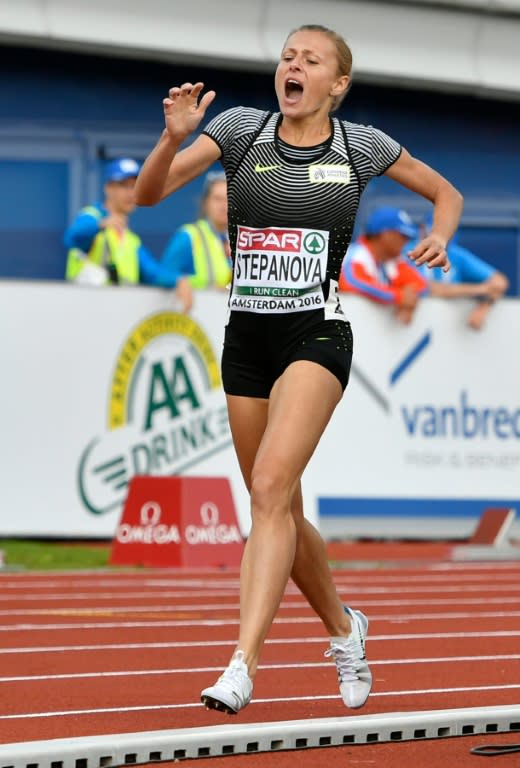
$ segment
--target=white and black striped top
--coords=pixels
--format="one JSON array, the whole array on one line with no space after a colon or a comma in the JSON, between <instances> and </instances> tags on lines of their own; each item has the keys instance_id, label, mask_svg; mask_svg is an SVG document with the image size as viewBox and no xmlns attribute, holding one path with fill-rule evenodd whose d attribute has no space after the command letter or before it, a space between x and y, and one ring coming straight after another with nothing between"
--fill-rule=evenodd
<instances>
[{"instance_id":1,"label":"white and black striped top","mask_svg":"<svg viewBox=\"0 0 520 768\"><path fill-rule=\"evenodd\" d=\"M227 175L230 243L234 254L236 246L237 226L258 227L296 227L329 231L329 256L327 266L327 281L322 285L326 300L329 293L330 280L337 281L344 256L350 242L361 195L370 179L385 172L398 158L401 152L401 145L378 129L332 118L332 133L328 140L316 147L307 148L291 147L278 139L278 128L283 115L244 107L236 107L223 112L210 121L204 132L218 144L222 154L221 160Z\"/></svg>"}]
</instances>

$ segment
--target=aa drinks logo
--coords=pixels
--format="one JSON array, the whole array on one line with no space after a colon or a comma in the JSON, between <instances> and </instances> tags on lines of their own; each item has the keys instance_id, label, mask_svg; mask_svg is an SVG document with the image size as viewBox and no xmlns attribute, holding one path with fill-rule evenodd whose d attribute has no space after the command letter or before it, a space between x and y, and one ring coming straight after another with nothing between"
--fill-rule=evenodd
<instances>
[{"instance_id":1,"label":"aa drinks logo","mask_svg":"<svg viewBox=\"0 0 520 768\"><path fill-rule=\"evenodd\" d=\"M120 506L126 497L129 480L135 475L152 474L158 476L179 474L229 446L231 442L226 406L221 386L220 366L208 337L197 323L188 316L170 312L161 312L147 318L131 331L117 357L109 389L107 431L91 440L82 454L78 469L79 494L84 505L92 514L104 514Z\"/></svg>"}]
</instances>

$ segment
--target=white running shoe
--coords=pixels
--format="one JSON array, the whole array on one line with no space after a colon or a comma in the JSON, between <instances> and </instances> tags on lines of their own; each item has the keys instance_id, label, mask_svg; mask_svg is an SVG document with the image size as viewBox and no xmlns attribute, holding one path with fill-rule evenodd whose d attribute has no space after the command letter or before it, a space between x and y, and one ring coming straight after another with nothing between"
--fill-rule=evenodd
<instances>
[{"instance_id":1,"label":"white running shoe","mask_svg":"<svg viewBox=\"0 0 520 768\"><path fill-rule=\"evenodd\" d=\"M235 654L229 665L214 685L205 689L201 693L201 702L209 709L214 709L226 712L228 714L235 714L250 702L253 688L253 684L248 674L248 668L244 661L244 653L239 650Z\"/></svg>"},{"instance_id":2,"label":"white running shoe","mask_svg":"<svg viewBox=\"0 0 520 768\"><path fill-rule=\"evenodd\" d=\"M345 606L345 612L350 616L352 627L351 634L343 640L339 638L332 638L330 648L323 654L327 657L333 657L336 664L341 693L344 704L350 708L359 708L363 706L367 699L371 689L372 677L365 655L365 641L368 629L368 619L361 611L351 609Z\"/></svg>"}]
</instances>

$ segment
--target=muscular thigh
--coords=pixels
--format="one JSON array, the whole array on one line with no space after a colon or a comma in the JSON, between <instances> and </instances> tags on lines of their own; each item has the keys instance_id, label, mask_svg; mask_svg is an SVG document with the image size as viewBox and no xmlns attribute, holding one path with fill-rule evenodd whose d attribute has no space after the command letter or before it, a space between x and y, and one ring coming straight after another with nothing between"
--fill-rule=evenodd
<instances>
[{"instance_id":1,"label":"muscular thigh","mask_svg":"<svg viewBox=\"0 0 520 768\"><path fill-rule=\"evenodd\" d=\"M236 452L246 486L250 491L252 472L259 448L267 425L269 404L267 400L252 398L232 396L227 396L229 419ZM291 508L296 524L300 525L303 519L303 504L301 488L301 484L297 483L292 497Z\"/></svg>"},{"instance_id":2,"label":"muscular thigh","mask_svg":"<svg viewBox=\"0 0 520 768\"><path fill-rule=\"evenodd\" d=\"M268 400L260 398L237 396L227 394L227 400L229 421L235 450L246 486L249 491L252 470L259 446L266 428L268 415Z\"/></svg>"},{"instance_id":3,"label":"muscular thigh","mask_svg":"<svg viewBox=\"0 0 520 768\"><path fill-rule=\"evenodd\" d=\"M297 484L323 433L336 406L342 395L342 388L338 378L325 367L308 360L300 360L289 365L273 386L269 402L269 410L266 428L258 449L254 466L256 471L284 477L291 491L296 490Z\"/></svg>"},{"instance_id":4,"label":"muscular thigh","mask_svg":"<svg viewBox=\"0 0 520 768\"><path fill-rule=\"evenodd\" d=\"M352 354L352 336L349 324L342 321L321 320L314 316L303 318L260 318L252 324L230 323L226 330L222 367L223 382L227 397L230 423L237 455L246 484L250 489L252 474L262 472L289 484L292 493L348 381Z\"/></svg>"}]
</instances>

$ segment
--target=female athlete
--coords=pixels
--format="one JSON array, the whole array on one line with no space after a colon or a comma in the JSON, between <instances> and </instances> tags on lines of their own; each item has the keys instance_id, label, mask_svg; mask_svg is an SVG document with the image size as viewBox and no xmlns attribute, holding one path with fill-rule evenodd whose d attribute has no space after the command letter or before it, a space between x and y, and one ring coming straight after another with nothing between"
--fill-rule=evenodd
<instances>
[{"instance_id":1,"label":"female athlete","mask_svg":"<svg viewBox=\"0 0 520 768\"><path fill-rule=\"evenodd\" d=\"M227 668L215 683L201 692L204 705L233 715L249 703L262 647L291 577L323 622L331 643L325 654L335 659L344 705L355 709L364 705L371 688L371 674L364 654L368 620L362 612L341 604L329 568L323 540L304 515L300 479L347 385L353 349L352 332L337 295L339 271L351 237L361 194L371 178L383 174L434 203L434 225L410 254L415 263L449 268L445 246L457 227L462 208L462 195L443 177L380 130L333 117L350 87L352 52L340 35L320 25L307 25L289 33L274 77L279 113L237 106L215 116L188 148L179 147L197 129L216 92L203 93L203 83L187 83L170 89L164 104L165 129L141 170L136 187L138 205L153 205L204 172L216 161L222 162L227 178L229 235L234 267L222 360L222 376L235 450L250 497L252 523L240 569L240 626L237 645Z\"/></svg>"}]
</instances>

